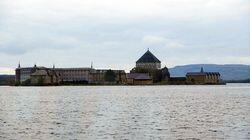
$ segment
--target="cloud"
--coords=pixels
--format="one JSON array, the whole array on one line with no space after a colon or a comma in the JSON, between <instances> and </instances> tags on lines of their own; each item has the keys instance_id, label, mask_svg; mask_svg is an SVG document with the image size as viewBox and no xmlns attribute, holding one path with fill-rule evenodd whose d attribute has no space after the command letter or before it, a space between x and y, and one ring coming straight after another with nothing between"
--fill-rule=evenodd
<instances>
[{"instance_id":1,"label":"cloud","mask_svg":"<svg viewBox=\"0 0 250 140\"><path fill-rule=\"evenodd\" d=\"M161 44L166 42L168 40L166 38L158 36L147 36L143 37L142 41L146 43L153 44Z\"/></svg>"},{"instance_id":2,"label":"cloud","mask_svg":"<svg viewBox=\"0 0 250 140\"><path fill-rule=\"evenodd\" d=\"M26 50L22 48L18 47L14 47L16 46L12 47L4 46L6 47L1 47L0 50L1 53L5 53L11 55L18 55L26 53Z\"/></svg>"},{"instance_id":3,"label":"cloud","mask_svg":"<svg viewBox=\"0 0 250 140\"><path fill-rule=\"evenodd\" d=\"M173 49L185 47L185 45L176 40L168 38L166 38L161 36L157 36L147 35L149 36L144 36L142 39L143 42L146 46L151 47L163 47L169 49L169 48Z\"/></svg>"},{"instance_id":4,"label":"cloud","mask_svg":"<svg viewBox=\"0 0 250 140\"><path fill-rule=\"evenodd\" d=\"M79 47L84 43L79 38L72 36L62 35L56 34L53 35L48 32L47 34L42 34L30 33L20 32L14 33L16 32L11 33L7 32L3 33L0 32L0 53L4 53L12 55L21 55L30 52L42 49L52 49L61 50L74 49L75 47ZM23 33L23 35L20 34Z\"/></svg>"},{"instance_id":5,"label":"cloud","mask_svg":"<svg viewBox=\"0 0 250 140\"><path fill-rule=\"evenodd\" d=\"M249 12L249 5L250 5L248 0L105 0L105 2L101 2L98 0L73 0L69 1L63 0L38 0L34 1L30 0L13 0L9 2L5 0L3 2L5 7L8 7L3 9L8 15L8 19L17 19L13 22L24 21L28 21L31 23L38 23L53 24L53 25L75 21L83 20L88 21L94 21L110 23L121 22L129 22L137 20L138 21L144 19L166 19L182 21L188 21L192 20L207 21L223 20L228 19L242 18L242 14L243 15Z\"/></svg>"},{"instance_id":6,"label":"cloud","mask_svg":"<svg viewBox=\"0 0 250 140\"><path fill-rule=\"evenodd\" d=\"M74 66L89 66L90 61L95 61L96 66L105 67L106 64L110 66L126 66L130 65L149 47L160 59L167 60L166 64L176 65L185 63L206 62L237 63L235 62L249 63L245 57L249 56L249 44L250 0L105 0L105 2L100 2L100 0L38 0L0 0L0 65L3 67L14 67L19 60L26 66L32 65L36 62L42 65L51 66L53 62L63 67ZM234 56L233 60L226 56Z\"/></svg>"},{"instance_id":7,"label":"cloud","mask_svg":"<svg viewBox=\"0 0 250 140\"><path fill-rule=\"evenodd\" d=\"M14 74L15 73L14 69L2 67L0 67L0 74Z\"/></svg>"}]
</instances>

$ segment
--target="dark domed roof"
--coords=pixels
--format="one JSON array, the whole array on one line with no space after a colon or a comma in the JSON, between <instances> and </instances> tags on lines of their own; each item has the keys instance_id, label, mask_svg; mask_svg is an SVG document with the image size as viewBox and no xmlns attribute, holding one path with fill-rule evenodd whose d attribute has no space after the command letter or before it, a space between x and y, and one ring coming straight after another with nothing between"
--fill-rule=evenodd
<instances>
[{"instance_id":1,"label":"dark domed roof","mask_svg":"<svg viewBox=\"0 0 250 140\"><path fill-rule=\"evenodd\" d=\"M161 61L157 58L148 50L140 59L138 59L136 63L161 63Z\"/></svg>"}]
</instances>

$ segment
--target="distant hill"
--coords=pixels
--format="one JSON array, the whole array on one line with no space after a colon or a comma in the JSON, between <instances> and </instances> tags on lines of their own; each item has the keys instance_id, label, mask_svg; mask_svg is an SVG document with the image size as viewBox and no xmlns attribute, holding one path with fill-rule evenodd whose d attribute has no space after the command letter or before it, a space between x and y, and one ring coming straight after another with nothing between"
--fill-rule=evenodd
<instances>
[{"instance_id":1,"label":"distant hill","mask_svg":"<svg viewBox=\"0 0 250 140\"><path fill-rule=\"evenodd\" d=\"M15 83L15 75L0 75L0 85L14 85Z\"/></svg>"},{"instance_id":2,"label":"distant hill","mask_svg":"<svg viewBox=\"0 0 250 140\"><path fill-rule=\"evenodd\" d=\"M223 80L241 80L250 79L250 65L245 65L229 64L225 65L207 64L191 64L193 65L188 65L178 66L169 69L171 76L185 76L187 72L196 72L200 71L200 68L203 67L205 72L220 72Z\"/></svg>"},{"instance_id":3,"label":"distant hill","mask_svg":"<svg viewBox=\"0 0 250 140\"><path fill-rule=\"evenodd\" d=\"M247 80L237 80L225 81L228 83L250 83L250 79L245 79Z\"/></svg>"}]
</instances>

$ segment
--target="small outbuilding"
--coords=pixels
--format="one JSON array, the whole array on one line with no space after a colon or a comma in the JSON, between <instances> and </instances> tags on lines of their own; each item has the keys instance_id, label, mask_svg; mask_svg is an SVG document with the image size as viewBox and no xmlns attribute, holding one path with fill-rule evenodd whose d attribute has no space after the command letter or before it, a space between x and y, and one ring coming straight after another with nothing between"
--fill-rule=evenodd
<instances>
[{"instance_id":1,"label":"small outbuilding","mask_svg":"<svg viewBox=\"0 0 250 140\"><path fill-rule=\"evenodd\" d=\"M60 80L59 74L58 76L54 71L46 69L40 69L42 70L37 70L33 73L30 76L31 85L55 85L59 84Z\"/></svg>"},{"instance_id":2,"label":"small outbuilding","mask_svg":"<svg viewBox=\"0 0 250 140\"><path fill-rule=\"evenodd\" d=\"M148 73L128 73L126 76L127 80L127 84L130 85L149 85L153 84L153 80L152 79L149 75Z\"/></svg>"}]
</instances>

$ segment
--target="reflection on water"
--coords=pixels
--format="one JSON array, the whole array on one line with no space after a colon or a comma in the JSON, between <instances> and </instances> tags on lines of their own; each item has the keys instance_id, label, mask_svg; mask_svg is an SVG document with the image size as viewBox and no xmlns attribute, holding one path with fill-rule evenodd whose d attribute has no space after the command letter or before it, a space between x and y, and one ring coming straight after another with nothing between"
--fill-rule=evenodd
<instances>
[{"instance_id":1,"label":"reflection on water","mask_svg":"<svg viewBox=\"0 0 250 140\"><path fill-rule=\"evenodd\" d=\"M241 85L232 85L223 86L128 86L98 86L66 87L0 87L0 139L103 139L195 139L250 139L250 85L245 84Z\"/></svg>"}]
</instances>

